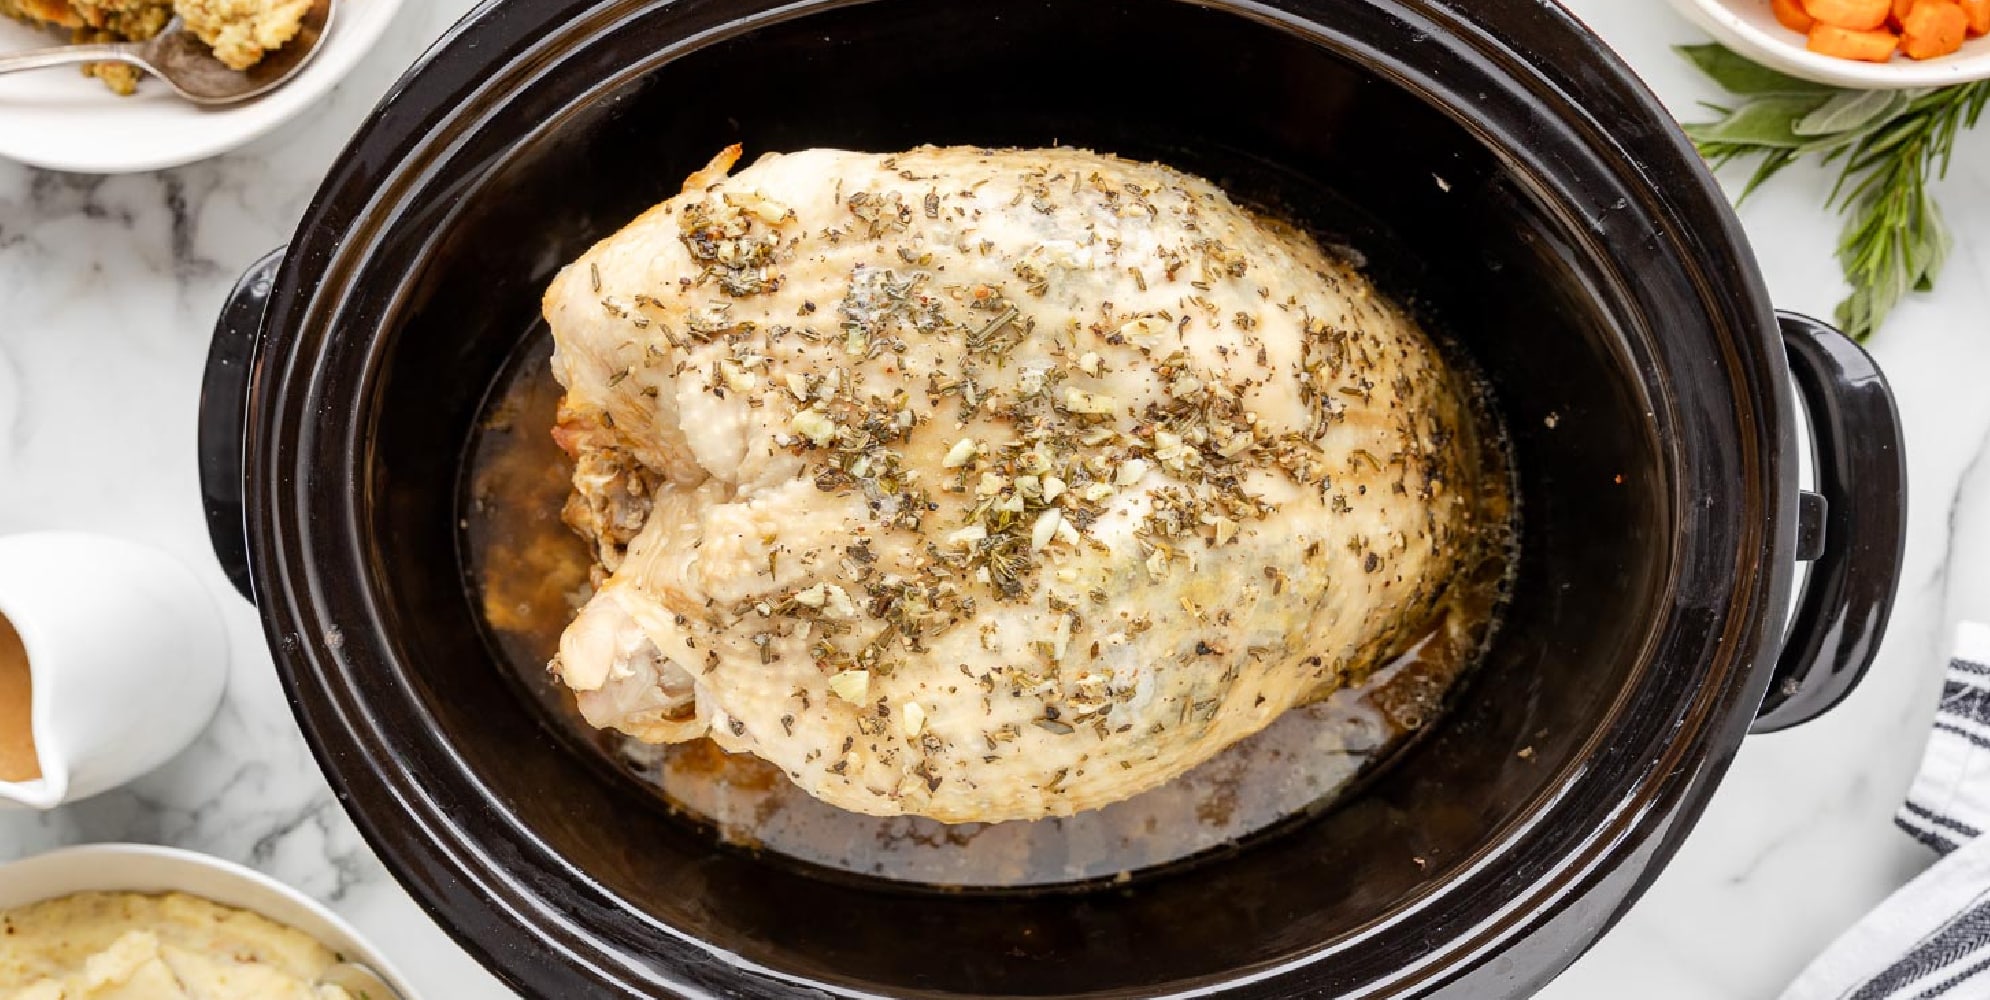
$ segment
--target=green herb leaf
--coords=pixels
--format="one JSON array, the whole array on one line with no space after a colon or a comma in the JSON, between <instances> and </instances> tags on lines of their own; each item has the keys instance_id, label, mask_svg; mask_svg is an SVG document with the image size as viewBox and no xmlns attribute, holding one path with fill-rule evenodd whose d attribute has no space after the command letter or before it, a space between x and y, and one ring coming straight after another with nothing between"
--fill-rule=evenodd
<instances>
[{"instance_id":1,"label":"green herb leaf","mask_svg":"<svg viewBox=\"0 0 1990 1000\"><path fill-rule=\"evenodd\" d=\"M1756 170L1738 197L1738 201L1743 201L1757 189L1786 167L1797 160L1799 153L1793 150L1775 150L1764 155Z\"/></svg>"},{"instance_id":2,"label":"green herb leaf","mask_svg":"<svg viewBox=\"0 0 1990 1000\"><path fill-rule=\"evenodd\" d=\"M1777 95L1753 99L1728 112L1725 117L1715 122L1685 125L1686 133L1699 144L1720 143L1767 148L1799 148L1811 137L1796 130L1797 123L1822 110L1831 99L1822 95L1808 96Z\"/></svg>"},{"instance_id":3,"label":"green herb leaf","mask_svg":"<svg viewBox=\"0 0 1990 1000\"><path fill-rule=\"evenodd\" d=\"M1890 121L1909 106L1912 97L1903 91L1888 90L1884 91L1839 91L1819 107L1794 123L1791 130L1798 136L1825 136L1858 130Z\"/></svg>"},{"instance_id":4,"label":"green herb leaf","mask_svg":"<svg viewBox=\"0 0 1990 1000\"><path fill-rule=\"evenodd\" d=\"M1718 44L1680 46L1676 49L1725 90L1740 95L1799 94L1819 94L1831 92L1833 88L1786 75L1767 68Z\"/></svg>"},{"instance_id":5,"label":"green herb leaf","mask_svg":"<svg viewBox=\"0 0 1990 1000\"><path fill-rule=\"evenodd\" d=\"M1806 84L1800 90L1773 71L1754 72L1736 64L1746 60L1717 46L1693 46L1680 50L1714 80L1745 98L1732 108L1714 107L1716 121L1685 126L1703 156L1716 168L1751 157L1760 158L1741 198L1797 160L1813 157L1821 164L1837 164L1840 174L1826 202L1846 216L1836 255L1851 290L1836 312L1840 327L1858 339L1869 337L1909 292L1932 290L1947 259L1953 241L1927 185L1945 173L1957 134L1977 123L1990 99L1990 81L1929 90L1886 92L1849 91Z\"/></svg>"},{"instance_id":6,"label":"green herb leaf","mask_svg":"<svg viewBox=\"0 0 1990 1000\"><path fill-rule=\"evenodd\" d=\"M1953 244L1952 237L1940 216L1931 216L1928 230L1910 265L1910 274L1915 276L1912 290L1916 292L1933 291L1936 279L1944 268Z\"/></svg>"}]
</instances>

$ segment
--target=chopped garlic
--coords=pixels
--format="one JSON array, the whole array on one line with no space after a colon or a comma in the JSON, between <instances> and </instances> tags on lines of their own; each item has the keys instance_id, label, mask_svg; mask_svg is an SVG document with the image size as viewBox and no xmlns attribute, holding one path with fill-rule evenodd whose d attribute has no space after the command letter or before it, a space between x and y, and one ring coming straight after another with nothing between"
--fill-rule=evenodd
<instances>
[{"instance_id":1,"label":"chopped garlic","mask_svg":"<svg viewBox=\"0 0 1990 1000\"><path fill-rule=\"evenodd\" d=\"M974 457L978 450L978 444L973 438L963 438L954 444L943 459L943 468L959 468L968 464Z\"/></svg>"},{"instance_id":2,"label":"chopped garlic","mask_svg":"<svg viewBox=\"0 0 1990 1000\"><path fill-rule=\"evenodd\" d=\"M839 618L852 619L857 617L857 609L846 591L836 584L826 584L824 612Z\"/></svg>"},{"instance_id":3,"label":"chopped garlic","mask_svg":"<svg viewBox=\"0 0 1990 1000\"><path fill-rule=\"evenodd\" d=\"M1122 325L1118 332L1128 338L1136 341L1155 338L1172 329L1174 325L1157 317L1149 316L1139 318Z\"/></svg>"},{"instance_id":4,"label":"chopped garlic","mask_svg":"<svg viewBox=\"0 0 1990 1000\"><path fill-rule=\"evenodd\" d=\"M1115 484L1122 487L1130 487L1140 482L1147 474L1149 467L1147 461L1137 458L1128 460L1120 465L1115 476Z\"/></svg>"},{"instance_id":5,"label":"chopped garlic","mask_svg":"<svg viewBox=\"0 0 1990 1000\"><path fill-rule=\"evenodd\" d=\"M1117 411L1117 400L1108 394L1087 392L1076 388L1066 388L1065 403L1067 409L1074 413L1096 415L1110 415Z\"/></svg>"},{"instance_id":6,"label":"chopped garlic","mask_svg":"<svg viewBox=\"0 0 1990 1000\"><path fill-rule=\"evenodd\" d=\"M1091 250L1071 240L1049 240L1042 243L1031 252L1031 256L1040 255L1053 265L1076 270L1089 270L1093 265L1093 254Z\"/></svg>"},{"instance_id":7,"label":"chopped garlic","mask_svg":"<svg viewBox=\"0 0 1990 1000\"><path fill-rule=\"evenodd\" d=\"M1073 620L1071 614L1059 615L1052 641L1054 660L1063 660L1069 648L1073 627Z\"/></svg>"},{"instance_id":8,"label":"chopped garlic","mask_svg":"<svg viewBox=\"0 0 1990 1000\"><path fill-rule=\"evenodd\" d=\"M1227 459L1233 459L1255 447L1255 440L1249 432L1239 432L1231 437L1220 450L1220 454Z\"/></svg>"},{"instance_id":9,"label":"chopped garlic","mask_svg":"<svg viewBox=\"0 0 1990 1000\"><path fill-rule=\"evenodd\" d=\"M1234 539L1238 531L1238 522L1228 517L1220 516L1215 519L1215 544L1219 546L1223 545Z\"/></svg>"},{"instance_id":10,"label":"chopped garlic","mask_svg":"<svg viewBox=\"0 0 1990 1000\"><path fill-rule=\"evenodd\" d=\"M1033 365L1022 368L1018 374L1017 391L1025 396L1031 396L1041 393L1047 384L1048 376L1048 369L1042 366Z\"/></svg>"},{"instance_id":11,"label":"chopped garlic","mask_svg":"<svg viewBox=\"0 0 1990 1000\"><path fill-rule=\"evenodd\" d=\"M817 583L795 594L793 599L798 603L808 607L820 609L827 603L827 594L826 585L822 583Z\"/></svg>"},{"instance_id":12,"label":"chopped garlic","mask_svg":"<svg viewBox=\"0 0 1990 1000\"><path fill-rule=\"evenodd\" d=\"M798 412L790 422L791 429L807 438L818 447L826 445L835 439L838 431L836 423L819 410L809 409Z\"/></svg>"},{"instance_id":13,"label":"chopped garlic","mask_svg":"<svg viewBox=\"0 0 1990 1000\"><path fill-rule=\"evenodd\" d=\"M721 373L726 386L734 391L744 393L753 391L758 385L758 376L735 364L721 364Z\"/></svg>"},{"instance_id":14,"label":"chopped garlic","mask_svg":"<svg viewBox=\"0 0 1990 1000\"><path fill-rule=\"evenodd\" d=\"M870 673L866 670L848 670L831 676L828 681L829 689L833 695L853 704L863 705L867 702L870 684Z\"/></svg>"},{"instance_id":15,"label":"chopped garlic","mask_svg":"<svg viewBox=\"0 0 1990 1000\"><path fill-rule=\"evenodd\" d=\"M901 712L901 730L907 738L913 738L919 736L924 729L926 720L926 713L922 705L916 701L908 701L903 706Z\"/></svg>"},{"instance_id":16,"label":"chopped garlic","mask_svg":"<svg viewBox=\"0 0 1990 1000\"><path fill-rule=\"evenodd\" d=\"M794 217L796 212L779 202L765 197L757 192L746 192L741 194L727 193L722 196L727 205L741 210L765 222L772 223L779 223Z\"/></svg>"},{"instance_id":17,"label":"chopped garlic","mask_svg":"<svg viewBox=\"0 0 1990 1000\"><path fill-rule=\"evenodd\" d=\"M1040 483L1040 488L1044 502L1049 503L1054 503L1058 497L1067 492L1068 486L1062 479L1055 476L1043 477Z\"/></svg>"},{"instance_id":18,"label":"chopped garlic","mask_svg":"<svg viewBox=\"0 0 1990 1000\"><path fill-rule=\"evenodd\" d=\"M1068 520L1060 519L1056 532L1057 539L1075 547L1080 544L1081 538L1075 526Z\"/></svg>"},{"instance_id":19,"label":"chopped garlic","mask_svg":"<svg viewBox=\"0 0 1990 1000\"><path fill-rule=\"evenodd\" d=\"M1083 499L1090 503L1101 503L1111 498L1116 492L1114 485L1099 482L1087 485L1082 494Z\"/></svg>"},{"instance_id":20,"label":"chopped garlic","mask_svg":"<svg viewBox=\"0 0 1990 1000\"><path fill-rule=\"evenodd\" d=\"M1056 534L1058 528L1063 522L1062 514L1058 509L1052 508L1043 512L1036 521L1032 529L1032 538L1031 545L1032 551L1042 551Z\"/></svg>"},{"instance_id":21,"label":"chopped garlic","mask_svg":"<svg viewBox=\"0 0 1990 1000\"><path fill-rule=\"evenodd\" d=\"M946 539L949 545L957 546L965 548L970 547L976 543L986 540L988 533L985 527L978 525L971 525L949 534Z\"/></svg>"}]
</instances>

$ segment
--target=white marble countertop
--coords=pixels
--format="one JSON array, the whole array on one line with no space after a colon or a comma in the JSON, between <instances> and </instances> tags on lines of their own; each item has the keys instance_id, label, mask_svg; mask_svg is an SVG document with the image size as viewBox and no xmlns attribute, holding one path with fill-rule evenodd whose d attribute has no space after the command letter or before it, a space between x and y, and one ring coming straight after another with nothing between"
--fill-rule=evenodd
<instances>
[{"instance_id":1,"label":"white marble countertop","mask_svg":"<svg viewBox=\"0 0 1990 1000\"><path fill-rule=\"evenodd\" d=\"M106 179L48 174L0 162L0 534L67 526L152 541L199 567L224 610L233 640L232 688L216 721L192 749L137 785L46 815L0 813L0 860L75 842L130 840L175 844L249 863L328 901L389 952L429 997L478 1000L512 995L455 947L382 869L339 809L291 721L253 610L233 595L208 549L196 478L193 417L211 323L229 283L259 254L282 243L341 143L398 75L472 0L409 3L386 39L330 99L275 134L229 157L166 173ZM1826 719L1786 734L1750 739L1680 855L1620 925L1543 995L1558 1000L1737 1000L1771 997L1836 934L1933 858L1890 823L1921 753L1952 628L1960 617L1990 618L1990 356L1990 125L1965 143L1941 192L1959 241L1940 291L1908 302L1872 346L1898 392L1910 444L1911 529L1902 594L1881 659L1859 692ZM1832 257L1838 222L1818 210L1829 184L1824 173L1798 168L1750 202L1743 215L1779 305L1827 316L1842 290ZM1713 95L1668 48L1698 37L1659 0L1568 0L1683 115Z\"/></svg>"}]
</instances>

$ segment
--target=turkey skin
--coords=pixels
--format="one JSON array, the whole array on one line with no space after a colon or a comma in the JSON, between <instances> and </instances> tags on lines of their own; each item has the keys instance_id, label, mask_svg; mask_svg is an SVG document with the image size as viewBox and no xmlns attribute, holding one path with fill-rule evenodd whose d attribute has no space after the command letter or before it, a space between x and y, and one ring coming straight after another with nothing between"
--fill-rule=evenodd
<instances>
[{"instance_id":1,"label":"turkey skin","mask_svg":"<svg viewBox=\"0 0 1990 1000\"><path fill-rule=\"evenodd\" d=\"M1067 815L1127 798L1181 774L1286 712L1354 683L1442 623L1449 586L1504 541L1503 490L1468 390L1413 321L1352 267L1294 229L1240 207L1210 183L1168 168L1072 149L923 148L890 156L823 149L765 156L738 172L735 146L660 204L562 270L543 299L564 397L555 437L576 463L566 517L595 550L594 588L550 664L591 724L656 744L701 739L772 762L812 796L860 813L980 823Z\"/></svg>"}]
</instances>

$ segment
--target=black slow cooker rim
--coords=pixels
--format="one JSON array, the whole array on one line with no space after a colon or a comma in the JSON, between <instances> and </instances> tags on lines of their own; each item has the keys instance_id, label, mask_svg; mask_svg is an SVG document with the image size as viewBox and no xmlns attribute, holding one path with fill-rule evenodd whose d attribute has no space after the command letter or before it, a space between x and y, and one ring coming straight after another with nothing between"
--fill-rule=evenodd
<instances>
[{"instance_id":1,"label":"black slow cooker rim","mask_svg":"<svg viewBox=\"0 0 1990 1000\"><path fill-rule=\"evenodd\" d=\"M531 891L494 864L429 791L387 765L389 735L358 694L349 669L359 635L339 637L328 576L340 568L364 578L353 499L312 493L317 406L363 386L366 374L323 370L313 362L339 322L343 293L388 207L513 83L529 83L532 64L611 27L643 0L490 0L444 37L402 80L356 136L309 208L274 288L252 390L247 501L253 563L287 695L315 753L368 840L416 897L463 945L521 989L596 982L521 955L520 942L571 955L585 953L585 940L540 922ZM1447 32L1455 46L1533 86L1533 100L1552 105L1647 196L1684 264L1693 265L1711 339L1729 353L1727 368L1749 379L1738 416L1747 482L1744 508L1762 510L1762 523L1730 531L1734 565L1706 583L1727 600L1718 650L1693 698L1670 713L1672 737L1644 756L1637 789L1600 817L1582 849L1544 876L1510 918L1442 950L1427 967L1404 970L1394 986L1415 991L1445 981L1545 920L1607 876L1632 851L1669 855L1742 737L1764 687L1776 640L1769 616L1786 602L1793 548L1794 466L1787 461L1788 376L1766 295L1735 218L1656 100L1613 55L1597 48L1586 80L1569 64L1542 66L1495 40L1505 27L1531 18L1529 29L1587 39L1571 16L1550 4L1486 6L1440 0L1405 0L1403 13ZM1243 15L1299 27L1330 5L1311 0L1216 5ZM1630 702L1646 689L1630 689L1582 759L1626 753ZM1259 988L1304 989L1308 966L1332 949L1324 948L1253 976ZM1491 855L1516 848L1557 804L1538 801L1484 852ZM1639 133L1613 135L1582 109L1587 86ZM695 968L703 953L699 943L679 936L664 952ZM514 927L532 929L500 941L488 914L508 909ZM349 468L362 468L363 441L343 442ZM375 621L374 594L359 586L357 598ZM1675 510L1693 517L1681 482ZM717 983L693 974L678 989ZM1418 90L1431 80L1396 78ZM684 8L719 6L679 0Z\"/></svg>"}]
</instances>

